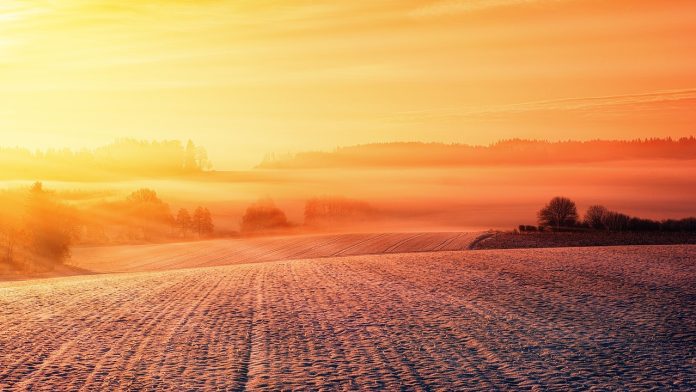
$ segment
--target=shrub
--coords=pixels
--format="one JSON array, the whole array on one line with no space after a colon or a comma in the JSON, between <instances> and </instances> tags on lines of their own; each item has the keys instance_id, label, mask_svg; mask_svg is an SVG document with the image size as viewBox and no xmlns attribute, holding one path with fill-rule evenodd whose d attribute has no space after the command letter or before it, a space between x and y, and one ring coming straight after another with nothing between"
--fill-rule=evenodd
<instances>
[{"instance_id":1,"label":"shrub","mask_svg":"<svg viewBox=\"0 0 696 392\"><path fill-rule=\"evenodd\" d=\"M247 233L274 231L284 230L291 226L284 212L275 206L271 200L262 200L248 207L242 219L241 226L241 231Z\"/></svg>"}]
</instances>

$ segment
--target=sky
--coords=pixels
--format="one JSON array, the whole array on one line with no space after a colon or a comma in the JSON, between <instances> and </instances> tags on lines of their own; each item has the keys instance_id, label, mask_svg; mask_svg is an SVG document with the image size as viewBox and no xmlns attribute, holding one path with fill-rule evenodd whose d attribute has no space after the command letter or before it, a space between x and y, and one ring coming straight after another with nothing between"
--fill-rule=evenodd
<instances>
[{"instance_id":1,"label":"sky","mask_svg":"<svg viewBox=\"0 0 696 392\"><path fill-rule=\"evenodd\" d=\"M265 154L315 150L362 143L397 141L430 141L484 144L513 137L555 140L604 138L617 139L695 135L696 119L696 1L612 0L383 0L364 1L176 0L1 0L0 5L0 145L36 148L61 147L97 147L121 137L144 139L191 139L206 147L217 169L249 168L261 161Z\"/></svg>"}]
</instances>

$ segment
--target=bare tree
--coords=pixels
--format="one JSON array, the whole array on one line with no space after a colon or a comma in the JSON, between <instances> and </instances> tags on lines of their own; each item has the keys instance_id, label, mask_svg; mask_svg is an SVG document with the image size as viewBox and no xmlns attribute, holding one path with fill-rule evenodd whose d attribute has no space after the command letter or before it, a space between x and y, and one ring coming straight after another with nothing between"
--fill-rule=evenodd
<instances>
[{"instance_id":1,"label":"bare tree","mask_svg":"<svg viewBox=\"0 0 696 392\"><path fill-rule=\"evenodd\" d=\"M606 228L604 221L605 217L609 211L606 207L599 205L592 205L586 211L584 219L584 223L589 227L593 229L601 230Z\"/></svg>"},{"instance_id":2,"label":"bare tree","mask_svg":"<svg viewBox=\"0 0 696 392\"><path fill-rule=\"evenodd\" d=\"M539 225L551 227L558 229L562 227L571 227L577 224L578 216L576 204L570 199L563 197L554 197L547 205L538 212L538 217Z\"/></svg>"},{"instance_id":3,"label":"bare tree","mask_svg":"<svg viewBox=\"0 0 696 392\"><path fill-rule=\"evenodd\" d=\"M606 228L611 231L625 231L629 229L629 223L631 218L625 214L612 211L608 211L604 216L603 223Z\"/></svg>"}]
</instances>

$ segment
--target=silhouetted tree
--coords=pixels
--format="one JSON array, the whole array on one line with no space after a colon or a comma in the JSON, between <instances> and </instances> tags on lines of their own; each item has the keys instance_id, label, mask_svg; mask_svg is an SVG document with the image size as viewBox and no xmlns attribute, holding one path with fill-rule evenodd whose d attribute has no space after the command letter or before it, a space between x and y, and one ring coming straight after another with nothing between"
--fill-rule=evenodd
<instances>
[{"instance_id":1,"label":"silhouetted tree","mask_svg":"<svg viewBox=\"0 0 696 392\"><path fill-rule=\"evenodd\" d=\"M628 230L629 226L629 222L631 218L628 215L612 211L608 211L604 216L603 223L607 230L612 231L624 231Z\"/></svg>"},{"instance_id":2,"label":"silhouetted tree","mask_svg":"<svg viewBox=\"0 0 696 392\"><path fill-rule=\"evenodd\" d=\"M598 230L605 229L604 222L604 218L608 211L606 207L599 205L591 205L587 210L584 219L584 223L590 228Z\"/></svg>"},{"instance_id":3,"label":"silhouetted tree","mask_svg":"<svg viewBox=\"0 0 696 392\"><path fill-rule=\"evenodd\" d=\"M689 217L680 220L680 227L681 231L696 232L696 217Z\"/></svg>"},{"instance_id":4,"label":"silhouetted tree","mask_svg":"<svg viewBox=\"0 0 696 392\"><path fill-rule=\"evenodd\" d=\"M643 232L648 231L660 231L660 222L648 219L641 218L635 217L631 217L628 222L627 226L629 231L639 231Z\"/></svg>"},{"instance_id":5,"label":"silhouetted tree","mask_svg":"<svg viewBox=\"0 0 696 392\"><path fill-rule=\"evenodd\" d=\"M601 205L593 205L588 208L584 217L583 226L598 230L606 230L614 232L628 231L633 232L696 232L696 217L689 217L681 219L669 219L660 221L632 216L623 213L612 211ZM543 231L547 226L556 229L576 225L577 221L576 205L568 198L556 197L539 212L539 231ZM519 225L518 229L520 232L533 230L532 226Z\"/></svg>"},{"instance_id":6,"label":"silhouetted tree","mask_svg":"<svg viewBox=\"0 0 696 392\"><path fill-rule=\"evenodd\" d=\"M201 237L210 235L213 233L214 227L211 215L209 209L198 206L194 212L192 219L192 227L195 232Z\"/></svg>"},{"instance_id":7,"label":"silhouetted tree","mask_svg":"<svg viewBox=\"0 0 696 392\"><path fill-rule=\"evenodd\" d=\"M660 225L662 231L671 232L696 232L696 217L690 217L678 220L673 219L669 219L662 221Z\"/></svg>"},{"instance_id":8,"label":"silhouetted tree","mask_svg":"<svg viewBox=\"0 0 696 392\"><path fill-rule=\"evenodd\" d=\"M539 225L551 227L558 229L562 227L570 227L576 225L578 217L577 210L575 203L569 199L564 197L554 197L547 205L538 212Z\"/></svg>"},{"instance_id":9,"label":"silhouetted tree","mask_svg":"<svg viewBox=\"0 0 696 392\"><path fill-rule=\"evenodd\" d=\"M181 235L185 237L190 229L192 228L192 219L187 209L182 208L177 212L176 222L176 226L180 231Z\"/></svg>"}]
</instances>

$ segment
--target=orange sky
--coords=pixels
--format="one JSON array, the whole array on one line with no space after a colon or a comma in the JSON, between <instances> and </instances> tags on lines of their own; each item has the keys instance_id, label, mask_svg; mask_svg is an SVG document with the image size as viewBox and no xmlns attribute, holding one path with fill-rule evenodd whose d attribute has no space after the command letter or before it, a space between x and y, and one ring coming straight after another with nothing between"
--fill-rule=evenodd
<instances>
[{"instance_id":1,"label":"orange sky","mask_svg":"<svg viewBox=\"0 0 696 392\"><path fill-rule=\"evenodd\" d=\"M620 138L693 135L696 126L696 1L459 0L350 2L239 0L1 0L0 5L0 144L34 147L91 147L107 143L118 137L185 139L190 137L207 147L216 168L244 168L259 162L265 153L334 148L339 145L381 141L406 140L484 143L511 137L557 139Z\"/></svg>"}]
</instances>

